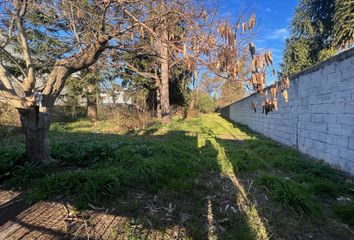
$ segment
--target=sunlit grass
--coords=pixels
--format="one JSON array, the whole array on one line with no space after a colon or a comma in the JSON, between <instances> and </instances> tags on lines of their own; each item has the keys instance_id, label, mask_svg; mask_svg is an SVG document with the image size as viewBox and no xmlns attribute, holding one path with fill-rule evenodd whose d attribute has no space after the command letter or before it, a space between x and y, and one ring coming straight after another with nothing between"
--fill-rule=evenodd
<instances>
[{"instance_id":1,"label":"sunlit grass","mask_svg":"<svg viewBox=\"0 0 354 240\"><path fill-rule=\"evenodd\" d=\"M287 211L282 218L289 214L294 218L305 217L310 220L335 218L337 221L352 224L352 200L344 203L337 202L338 196L354 200L353 185L344 174L321 162L307 159L295 150L285 147L250 131L244 126L232 124L216 114L208 114L182 121L176 118L171 124L163 126L159 123L145 129L124 134L114 129L114 122L106 121L93 123L84 119L71 123L53 125L50 132L51 153L58 163L50 166L32 165L26 162L23 143L0 149L0 181L9 186L26 188L26 201L33 202L56 198L69 200L81 209L87 208L88 204L115 204L131 214L139 216L144 207L133 201L131 194L137 191L143 191L147 194L169 196L175 203L176 209L173 213L174 221L187 212L190 216L185 223L190 237L196 239L204 239L207 235L205 226L209 209L213 217L212 223L216 225L216 231L209 232L213 237L224 239L266 239L270 236L268 222L264 218L264 195L269 195L271 203ZM236 193L227 199L211 200L209 196L223 194L223 186L212 187L213 181L222 182L225 177L231 182ZM222 201L230 201L241 211L237 213L216 210L225 208ZM128 206L120 205L116 202L123 197L133 203ZM153 224L160 226L163 221L155 216L150 219ZM258 199L250 193L262 190L262 199ZM278 217L268 213L267 217L274 220ZM217 221L227 217L227 222L221 224ZM245 187L244 182L255 182ZM8 142L16 140L7 139Z\"/></svg>"}]
</instances>

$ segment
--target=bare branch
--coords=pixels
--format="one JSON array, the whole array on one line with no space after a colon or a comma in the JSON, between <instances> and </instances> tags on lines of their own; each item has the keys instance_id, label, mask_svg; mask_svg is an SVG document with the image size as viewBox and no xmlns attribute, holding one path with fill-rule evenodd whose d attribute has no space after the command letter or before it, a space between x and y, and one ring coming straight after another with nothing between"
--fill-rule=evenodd
<instances>
[{"instance_id":1,"label":"bare branch","mask_svg":"<svg viewBox=\"0 0 354 240\"><path fill-rule=\"evenodd\" d=\"M27 98L25 97L23 89L18 89L22 86L21 85L17 86L11 82L14 78L12 75L7 72L4 66L0 62L0 91L7 101L16 108L21 109L26 109L31 107L34 103L34 99L31 97Z\"/></svg>"},{"instance_id":2,"label":"bare branch","mask_svg":"<svg viewBox=\"0 0 354 240\"><path fill-rule=\"evenodd\" d=\"M19 41L24 55L24 59L26 63L27 71L27 77L24 79L23 84L24 91L25 91L27 95L30 95L35 86L35 73L29 47L28 45L26 33L23 24L23 18L26 13L27 9L27 5L28 1L26 0L21 3L17 0L18 1L14 1L14 5L16 13L13 15L18 32Z\"/></svg>"},{"instance_id":3,"label":"bare branch","mask_svg":"<svg viewBox=\"0 0 354 240\"><path fill-rule=\"evenodd\" d=\"M135 67L132 65L128 63L125 63L126 67L134 72L139 75L145 78L155 79L153 80L158 81L159 81L159 78L156 73L152 74L154 73L143 72L139 70Z\"/></svg>"},{"instance_id":4,"label":"bare branch","mask_svg":"<svg viewBox=\"0 0 354 240\"><path fill-rule=\"evenodd\" d=\"M18 61L16 61L16 59L4 48L0 46L0 50L4 52L7 57L18 67L22 74L26 79L27 75L24 70L18 63Z\"/></svg>"}]
</instances>

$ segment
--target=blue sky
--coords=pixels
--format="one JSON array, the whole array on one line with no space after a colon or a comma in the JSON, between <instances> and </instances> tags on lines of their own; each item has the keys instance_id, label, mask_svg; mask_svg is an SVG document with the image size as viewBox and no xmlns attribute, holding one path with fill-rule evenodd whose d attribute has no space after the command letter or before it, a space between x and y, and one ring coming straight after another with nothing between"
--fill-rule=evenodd
<instances>
[{"instance_id":1,"label":"blue sky","mask_svg":"<svg viewBox=\"0 0 354 240\"><path fill-rule=\"evenodd\" d=\"M238 15L239 11L244 9L249 13L256 13L257 25L258 23L257 33L255 41L256 50L269 49L272 51L276 70L280 69L279 65L281 61L286 37L289 35L289 26L298 2L298 0L219 0L219 6L222 13L230 17ZM274 77L268 77L267 83L272 82Z\"/></svg>"}]
</instances>

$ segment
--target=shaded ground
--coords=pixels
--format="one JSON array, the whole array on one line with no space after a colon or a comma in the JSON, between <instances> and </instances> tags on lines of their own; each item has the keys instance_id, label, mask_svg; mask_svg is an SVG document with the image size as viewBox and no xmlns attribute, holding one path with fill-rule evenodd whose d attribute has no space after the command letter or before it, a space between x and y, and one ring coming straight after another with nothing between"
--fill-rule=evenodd
<instances>
[{"instance_id":1,"label":"shaded ground","mask_svg":"<svg viewBox=\"0 0 354 240\"><path fill-rule=\"evenodd\" d=\"M241 126L235 126L216 115L206 115L182 122L177 121L166 127L155 126L145 130L128 135L109 134L109 129L105 128L104 132L89 123L57 125L51 131L51 143L53 156L59 160L58 164L47 166L29 164L24 161L23 146L16 137L1 140L0 146L11 146L0 150L0 239L191 239L354 239L354 209L353 205L354 193L353 179L320 162L307 159L295 151L258 136Z\"/></svg>"}]
</instances>

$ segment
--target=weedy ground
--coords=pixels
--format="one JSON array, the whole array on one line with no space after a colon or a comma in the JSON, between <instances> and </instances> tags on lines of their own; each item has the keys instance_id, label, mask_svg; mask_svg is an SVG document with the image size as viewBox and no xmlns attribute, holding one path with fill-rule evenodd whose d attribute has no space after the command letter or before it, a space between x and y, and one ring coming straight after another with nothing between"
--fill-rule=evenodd
<instances>
[{"instance_id":1,"label":"weedy ground","mask_svg":"<svg viewBox=\"0 0 354 240\"><path fill-rule=\"evenodd\" d=\"M19 135L0 140L0 173L1 189L21 189L25 204L31 205L40 201L49 201L70 203L78 212L88 209L109 209L111 215L122 216L129 220L114 229L114 236L120 239L173 239L177 238L200 239L354 239L354 186L352 178L322 162L307 158L296 151L254 133L244 126L232 124L216 114L209 114L185 120L175 119L168 127L157 124L145 129L124 134L115 128L113 122L98 122L94 123L84 120L64 124L54 123L51 129L50 136L52 156L59 161L49 166L25 162L23 140Z\"/></svg>"}]
</instances>

